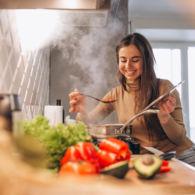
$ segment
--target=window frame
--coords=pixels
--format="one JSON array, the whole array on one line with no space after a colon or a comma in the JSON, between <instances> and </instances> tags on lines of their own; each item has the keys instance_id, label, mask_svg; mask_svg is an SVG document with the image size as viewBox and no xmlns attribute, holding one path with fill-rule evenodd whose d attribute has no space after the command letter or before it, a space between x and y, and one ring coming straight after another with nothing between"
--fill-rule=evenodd
<instances>
[{"instance_id":1,"label":"window frame","mask_svg":"<svg viewBox=\"0 0 195 195\"><path fill-rule=\"evenodd\" d=\"M185 85L182 85L181 88L181 95L180 93L182 107L183 113L184 122L187 133L187 136L190 137L190 124L189 117L190 119L189 106L189 89L188 70L188 48L191 47L195 47L195 42L172 42L166 41L168 42L162 41L164 42L158 41L152 41L150 42L153 49L161 49L165 48L170 49L180 49L181 51L181 80L185 80Z\"/></svg>"}]
</instances>

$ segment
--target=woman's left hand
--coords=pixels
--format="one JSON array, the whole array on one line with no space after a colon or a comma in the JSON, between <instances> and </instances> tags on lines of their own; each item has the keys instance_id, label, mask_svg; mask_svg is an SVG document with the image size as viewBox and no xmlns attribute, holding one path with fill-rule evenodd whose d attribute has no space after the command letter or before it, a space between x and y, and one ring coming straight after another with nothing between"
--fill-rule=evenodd
<instances>
[{"instance_id":1,"label":"woman's left hand","mask_svg":"<svg viewBox=\"0 0 195 195\"><path fill-rule=\"evenodd\" d=\"M158 106L160 110L159 114L158 112L158 117L161 123L165 123L169 120L170 116L170 113L174 111L176 106L176 99L174 95L171 95L169 96L163 101L158 104Z\"/></svg>"}]
</instances>

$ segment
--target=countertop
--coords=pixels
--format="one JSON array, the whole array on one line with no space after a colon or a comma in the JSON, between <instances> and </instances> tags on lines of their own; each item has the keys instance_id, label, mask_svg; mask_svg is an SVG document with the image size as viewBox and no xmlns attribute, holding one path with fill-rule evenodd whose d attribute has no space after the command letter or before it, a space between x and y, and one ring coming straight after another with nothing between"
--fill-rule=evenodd
<instances>
[{"instance_id":1,"label":"countertop","mask_svg":"<svg viewBox=\"0 0 195 195\"><path fill-rule=\"evenodd\" d=\"M6 134L1 133L0 140L0 195L41 195L45 194L50 195L78 194L81 195L100 195L104 194L109 195L120 194L124 195L129 194L159 195L164 194L195 194L195 169L175 159L171 160L170 163L171 171L166 173L158 173L153 179L149 180L140 178L133 168L129 170L124 179L118 179L111 176L104 175L86 176L74 176L68 175L65 177L59 177L58 175L54 175L45 170L36 169L23 162L23 161L13 154L12 142ZM137 157L136 155L132 155L131 160Z\"/></svg>"}]
</instances>

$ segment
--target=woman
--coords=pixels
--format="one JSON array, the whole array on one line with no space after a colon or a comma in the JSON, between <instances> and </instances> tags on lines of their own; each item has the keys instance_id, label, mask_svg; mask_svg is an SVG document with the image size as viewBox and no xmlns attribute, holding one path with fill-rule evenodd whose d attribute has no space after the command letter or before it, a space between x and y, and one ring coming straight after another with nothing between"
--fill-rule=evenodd
<instances>
[{"instance_id":1,"label":"woman","mask_svg":"<svg viewBox=\"0 0 195 195\"><path fill-rule=\"evenodd\" d=\"M78 112L77 116L77 120L81 120L87 123L95 123L100 121L103 119L113 111L116 110L118 117L119 123L125 123L126 121L137 113L143 110L146 106L173 86L169 80L157 79L154 70L154 55L150 44L145 37L138 33L134 33L123 38L119 43L116 48L117 59L119 71L118 76L121 85L113 89L105 95L104 99L112 98L116 99L116 102L108 104L99 103L94 110L89 113L86 112L85 97L79 94L79 90L75 90L73 93L69 94L71 107L69 112ZM187 138L183 121L182 110L179 95L176 90L171 96L167 97L165 101L161 102L158 106L160 112L156 114L145 115L136 119L132 123L133 129L132 136L138 140L142 146L151 146L165 152L175 150L179 158L183 158L182 152L192 150L193 143ZM193 162L195 167L195 160ZM187 162L184 158L183 160Z\"/></svg>"}]
</instances>

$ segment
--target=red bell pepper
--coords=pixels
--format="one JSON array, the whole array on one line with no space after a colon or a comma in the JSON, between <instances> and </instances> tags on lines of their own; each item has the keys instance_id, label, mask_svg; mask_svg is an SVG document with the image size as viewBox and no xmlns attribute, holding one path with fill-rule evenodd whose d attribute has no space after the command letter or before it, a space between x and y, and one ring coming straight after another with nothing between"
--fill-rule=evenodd
<instances>
[{"instance_id":1,"label":"red bell pepper","mask_svg":"<svg viewBox=\"0 0 195 195\"><path fill-rule=\"evenodd\" d=\"M117 160L119 161L126 160L130 159L131 155L131 152L129 151L128 144L121 140L114 138L109 138L103 141L99 144L99 148L102 150L108 151L113 153L117 154Z\"/></svg>"},{"instance_id":2,"label":"red bell pepper","mask_svg":"<svg viewBox=\"0 0 195 195\"><path fill-rule=\"evenodd\" d=\"M163 160L162 161L162 165L160 166L168 166L169 165L169 161Z\"/></svg>"},{"instance_id":3,"label":"red bell pepper","mask_svg":"<svg viewBox=\"0 0 195 195\"><path fill-rule=\"evenodd\" d=\"M66 151L64 156L61 160L61 166L64 164L69 161L77 160L81 160L81 156L79 150L74 146L70 146L72 147L68 148L68 150Z\"/></svg>"},{"instance_id":4,"label":"red bell pepper","mask_svg":"<svg viewBox=\"0 0 195 195\"><path fill-rule=\"evenodd\" d=\"M160 171L159 169L159 173L163 173L168 172L171 170L171 167L167 166L161 166Z\"/></svg>"},{"instance_id":5,"label":"red bell pepper","mask_svg":"<svg viewBox=\"0 0 195 195\"><path fill-rule=\"evenodd\" d=\"M89 142L79 142L79 143L75 145L76 149L79 151L81 158L81 160L88 160L96 158L96 152L97 152L93 144Z\"/></svg>"},{"instance_id":6,"label":"red bell pepper","mask_svg":"<svg viewBox=\"0 0 195 195\"><path fill-rule=\"evenodd\" d=\"M61 166L69 161L80 160L87 161L93 164L96 168L97 173L99 172L100 168L100 166L97 158L96 153L97 152L93 144L89 142L81 142L73 146L72 146L65 152L64 156L61 160Z\"/></svg>"},{"instance_id":7,"label":"red bell pepper","mask_svg":"<svg viewBox=\"0 0 195 195\"><path fill-rule=\"evenodd\" d=\"M69 161L64 164L63 165L60 170L59 173L59 175L63 176L64 175L72 173L73 174L80 174L84 175L89 174L95 174L96 172L96 167L94 165L87 161L82 161L79 160L75 161Z\"/></svg>"},{"instance_id":8,"label":"red bell pepper","mask_svg":"<svg viewBox=\"0 0 195 195\"><path fill-rule=\"evenodd\" d=\"M160 169L159 172L159 173L163 173L168 172L171 170L171 167L169 167L169 161L163 160L162 159L162 164Z\"/></svg>"},{"instance_id":9,"label":"red bell pepper","mask_svg":"<svg viewBox=\"0 0 195 195\"><path fill-rule=\"evenodd\" d=\"M88 160L96 158L96 150L93 144L89 142L81 142L75 145L76 146L71 146L65 153L64 157L61 160L61 166L65 163L72 160Z\"/></svg>"},{"instance_id":10,"label":"red bell pepper","mask_svg":"<svg viewBox=\"0 0 195 195\"><path fill-rule=\"evenodd\" d=\"M100 167L103 168L117 162L117 154L107 151L103 150L99 150L97 153L97 157L100 164Z\"/></svg>"},{"instance_id":11,"label":"red bell pepper","mask_svg":"<svg viewBox=\"0 0 195 195\"><path fill-rule=\"evenodd\" d=\"M96 149L92 143L88 142L80 142L76 145L75 146L79 152L81 157L81 160L87 161L93 164L96 168L96 172L99 173L100 168L100 164L97 157L97 153Z\"/></svg>"}]
</instances>

